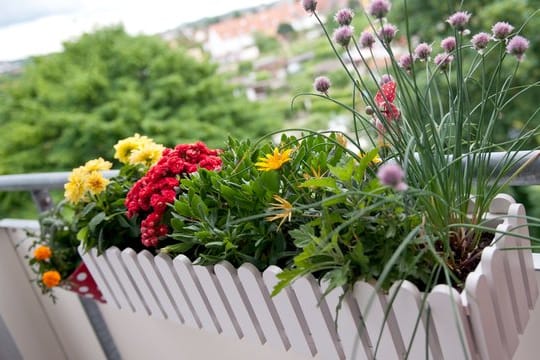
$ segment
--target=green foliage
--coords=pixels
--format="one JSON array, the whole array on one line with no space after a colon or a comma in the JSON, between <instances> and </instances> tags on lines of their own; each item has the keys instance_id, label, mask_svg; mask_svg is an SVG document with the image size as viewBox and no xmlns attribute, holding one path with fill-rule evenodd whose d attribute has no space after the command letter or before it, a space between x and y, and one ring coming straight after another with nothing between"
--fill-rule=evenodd
<instances>
[{"instance_id":1,"label":"green foliage","mask_svg":"<svg viewBox=\"0 0 540 360\"><path fill-rule=\"evenodd\" d=\"M71 207L73 215L71 219L70 227L75 233L85 250L96 248L100 253L113 246L123 249L129 247L137 251L142 249L140 238L140 229L136 217L127 218L124 202L127 194L134 183L144 175L146 169L138 165L124 165L117 176L113 177L103 192L94 195L90 201L73 205L61 202L59 206Z\"/></svg>"},{"instance_id":2,"label":"green foliage","mask_svg":"<svg viewBox=\"0 0 540 360\"><path fill-rule=\"evenodd\" d=\"M308 187L298 187L306 178L328 172L330 167L340 162L345 153L341 147L337 146L335 138L330 141L320 135L312 135L300 141L292 137L282 137L280 150L294 149L290 161L284 163L279 169L268 171L258 170L255 165L260 158L273 153L271 142L253 145L248 141L239 142L230 138L228 145L221 156L223 161L222 168L219 172L200 171L181 183L184 193L180 195L174 206L172 225L174 230L171 236L179 242L162 250L174 254L182 252L203 264L213 264L225 259L238 266L245 262L251 262L261 269L273 264L285 267L297 252L289 231L310 220L310 216L297 213L297 206L314 201L321 201L331 190L314 192Z\"/></svg>"},{"instance_id":3,"label":"green foliage","mask_svg":"<svg viewBox=\"0 0 540 360\"><path fill-rule=\"evenodd\" d=\"M205 59L200 61L190 57L184 48L172 48L155 36L129 36L121 27L111 27L81 36L77 41L65 43L63 52L47 56L33 58L25 67L21 76L4 81L0 87L0 123L4 130L0 138L0 174L46 171L63 171L74 167L89 158L108 153L117 139L129 136L136 132L147 134L166 146L200 140L219 148L229 135L245 138L260 137L280 123L283 116L271 107L249 102L242 96L234 95L233 88L225 83L224 77L216 73L216 66ZM6 206L21 203L11 200L6 200ZM11 216L4 207L4 216Z\"/></svg>"}]
</instances>

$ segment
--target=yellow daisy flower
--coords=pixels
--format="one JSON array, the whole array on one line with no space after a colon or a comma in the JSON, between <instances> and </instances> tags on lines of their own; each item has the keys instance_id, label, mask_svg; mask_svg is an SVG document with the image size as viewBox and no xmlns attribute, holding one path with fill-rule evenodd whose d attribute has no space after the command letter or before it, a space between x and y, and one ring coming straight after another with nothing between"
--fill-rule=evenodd
<instances>
[{"instance_id":1,"label":"yellow daisy flower","mask_svg":"<svg viewBox=\"0 0 540 360\"><path fill-rule=\"evenodd\" d=\"M255 165L259 171L267 171L276 170L281 168L283 164L291 160L290 155L293 149L287 149L282 152L277 148L275 148L272 154L268 154L264 157L260 157Z\"/></svg>"},{"instance_id":2,"label":"yellow daisy flower","mask_svg":"<svg viewBox=\"0 0 540 360\"><path fill-rule=\"evenodd\" d=\"M270 204L273 206L269 210L276 211L281 210L281 212L271 216L264 218L268 221L273 221L281 219L280 224L279 222L278 229L279 229L286 219L290 222L292 216L293 206L285 199L276 194L272 197L278 202Z\"/></svg>"}]
</instances>

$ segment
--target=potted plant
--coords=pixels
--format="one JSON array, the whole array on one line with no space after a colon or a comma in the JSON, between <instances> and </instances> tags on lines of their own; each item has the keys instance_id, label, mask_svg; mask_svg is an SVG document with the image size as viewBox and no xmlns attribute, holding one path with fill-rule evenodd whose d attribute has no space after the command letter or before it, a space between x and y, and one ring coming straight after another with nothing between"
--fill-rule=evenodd
<instances>
[{"instance_id":1,"label":"potted plant","mask_svg":"<svg viewBox=\"0 0 540 360\"><path fill-rule=\"evenodd\" d=\"M325 359L358 358L511 358L528 318L528 309L534 307L539 293L532 276L531 245L526 223L540 221L526 216L523 207L502 193L514 177L539 157L538 148L522 152L539 133L535 110L511 140L497 140L494 133L503 110L536 84L518 85L512 82L529 44L509 23L495 23L491 33L470 34L467 29L471 14L460 10L446 18L451 34L438 45L422 42L393 46L397 39L397 28L388 21L390 1L373 0L367 9L369 24L358 37L351 25L354 14L350 9L340 10L335 17L337 26L332 36L319 16L315 0L302 0L301 5L320 24L352 85L352 101L348 104L332 98L331 78L320 76L314 82L315 93L300 94L330 101L351 114L353 132L323 134L305 131L295 137L284 136L278 145L230 140L221 155L219 171L201 170L175 176L183 180L174 188L165 224L171 228L149 244L162 250L157 254L111 248L102 256L81 252L106 294L118 306L206 329L312 355L320 352ZM374 56L376 45L387 54L381 62Z\"/></svg>"}]
</instances>

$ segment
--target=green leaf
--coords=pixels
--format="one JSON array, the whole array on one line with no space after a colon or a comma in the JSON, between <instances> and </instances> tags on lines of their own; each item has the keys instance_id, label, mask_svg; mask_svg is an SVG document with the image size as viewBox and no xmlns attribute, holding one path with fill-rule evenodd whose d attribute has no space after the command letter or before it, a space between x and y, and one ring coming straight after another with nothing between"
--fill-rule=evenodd
<instances>
[{"instance_id":1,"label":"green leaf","mask_svg":"<svg viewBox=\"0 0 540 360\"><path fill-rule=\"evenodd\" d=\"M351 158L345 165L337 166L333 166L329 165L329 168L330 172L340 180L346 182L350 181L352 177L355 166L355 160Z\"/></svg>"},{"instance_id":2,"label":"green leaf","mask_svg":"<svg viewBox=\"0 0 540 360\"><path fill-rule=\"evenodd\" d=\"M312 178L305 181L300 184L300 187L315 188L328 188L333 190L337 190L338 189L336 179L328 177L325 177L321 178Z\"/></svg>"},{"instance_id":3,"label":"green leaf","mask_svg":"<svg viewBox=\"0 0 540 360\"><path fill-rule=\"evenodd\" d=\"M88 230L89 232L88 226L84 226L78 231L76 236L78 240L84 243L87 239L88 237Z\"/></svg>"},{"instance_id":4,"label":"green leaf","mask_svg":"<svg viewBox=\"0 0 540 360\"><path fill-rule=\"evenodd\" d=\"M88 227L91 232L94 232L97 226L103 222L106 218L106 214L104 212L100 212L92 218L88 224Z\"/></svg>"}]
</instances>

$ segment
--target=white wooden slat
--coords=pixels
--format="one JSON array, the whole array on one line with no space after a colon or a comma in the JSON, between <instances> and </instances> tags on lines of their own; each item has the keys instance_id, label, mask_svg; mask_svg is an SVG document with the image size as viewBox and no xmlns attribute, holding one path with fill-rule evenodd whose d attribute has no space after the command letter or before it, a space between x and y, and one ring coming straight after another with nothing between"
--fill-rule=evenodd
<instances>
[{"instance_id":1,"label":"white wooden slat","mask_svg":"<svg viewBox=\"0 0 540 360\"><path fill-rule=\"evenodd\" d=\"M514 198L507 194L501 193L496 195L490 204L489 211L492 214L501 215L508 214L509 208L512 204L516 204Z\"/></svg>"},{"instance_id":2,"label":"white wooden slat","mask_svg":"<svg viewBox=\"0 0 540 360\"><path fill-rule=\"evenodd\" d=\"M140 294L140 292L134 283L131 275L123 263L120 250L116 247L110 247L105 251L105 255L112 268L115 272L134 308L135 312L143 314L149 315L149 311Z\"/></svg>"},{"instance_id":3,"label":"white wooden slat","mask_svg":"<svg viewBox=\"0 0 540 360\"><path fill-rule=\"evenodd\" d=\"M343 351L347 360L367 360L372 358L373 356L371 351L372 347L370 343L357 305L350 293L344 294L343 288L339 287L329 292L325 297L332 317L337 327L338 336L343 348ZM324 282L321 287L325 293L328 288L328 282Z\"/></svg>"},{"instance_id":4,"label":"white wooden slat","mask_svg":"<svg viewBox=\"0 0 540 360\"><path fill-rule=\"evenodd\" d=\"M214 271L220 284L226 295L229 303L242 330L242 332L246 338L254 343L263 344L267 341L261 330L252 308L239 281L235 268L230 263L223 261L214 266Z\"/></svg>"},{"instance_id":5,"label":"white wooden slat","mask_svg":"<svg viewBox=\"0 0 540 360\"><path fill-rule=\"evenodd\" d=\"M471 323L481 360L507 360L511 359L502 344L502 340L498 325L489 287L485 275L478 271L474 271L468 275L465 284L464 296L466 297L468 306Z\"/></svg>"},{"instance_id":6,"label":"white wooden slat","mask_svg":"<svg viewBox=\"0 0 540 360\"><path fill-rule=\"evenodd\" d=\"M526 293L524 280L522 275L520 255L518 251L512 250L519 246L519 243L517 242L515 237L506 235L504 233L509 231L510 225L507 221L497 227L497 233L502 235L497 237L497 241L494 242L494 246L502 251L504 262L504 267L507 274L508 284L510 289L510 293L512 301L512 307L515 316L517 328L520 334L522 334L529 318L528 301Z\"/></svg>"},{"instance_id":7,"label":"white wooden slat","mask_svg":"<svg viewBox=\"0 0 540 360\"><path fill-rule=\"evenodd\" d=\"M154 291L165 313L167 318L176 322L181 323L183 322L176 307L176 305L172 300L167 288L156 266L155 267L154 256L149 251L145 250L139 252L137 256L139 263L148 280L148 282Z\"/></svg>"},{"instance_id":8,"label":"white wooden slat","mask_svg":"<svg viewBox=\"0 0 540 360\"><path fill-rule=\"evenodd\" d=\"M173 260L168 255L162 254L158 254L154 259L156 267L162 276L172 297L172 300L176 306L180 315L183 319L186 325L200 329L202 326L196 311L195 311L190 299L178 276L177 272L173 265Z\"/></svg>"},{"instance_id":9,"label":"white wooden slat","mask_svg":"<svg viewBox=\"0 0 540 360\"><path fill-rule=\"evenodd\" d=\"M404 346L396 324L391 320L394 320L391 308L389 309L383 298L372 285L362 281L357 281L354 286L353 293L356 300L365 323L370 342L372 345L375 358L386 359L391 360L396 359L400 359L405 352Z\"/></svg>"},{"instance_id":10,"label":"white wooden slat","mask_svg":"<svg viewBox=\"0 0 540 360\"><path fill-rule=\"evenodd\" d=\"M396 321L403 339L405 350L408 354L408 358L413 359L438 359L442 358L438 341L435 330L431 324L427 322L426 314L427 312L427 303L422 304L422 295L416 286L407 280L394 283L390 289L388 298L391 299L393 311L396 317ZM427 326L431 326L428 330Z\"/></svg>"},{"instance_id":11,"label":"white wooden slat","mask_svg":"<svg viewBox=\"0 0 540 360\"><path fill-rule=\"evenodd\" d=\"M306 321L293 289L289 285L272 298L285 330L291 345L292 350L300 354L313 357L316 353L316 348L311 335ZM269 266L263 273L263 279L270 294L279 281L277 276L282 270L276 266Z\"/></svg>"},{"instance_id":12,"label":"white wooden slat","mask_svg":"<svg viewBox=\"0 0 540 360\"><path fill-rule=\"evenodd\" d=\"M103 275L107 280L109 287L111 291L114 295L118 302L120 308L126 310L135 311L127 296L114 271L110 266L105 256L101 255L97 256L97 251L91 255L95 256L94 257L96 265L98 266Z\"/></svg>"},{"instance_id":13,"label":"white wooden slat","mask_svg":"<svg viewBox=\"0 0 540 360\"><path fill-rule=\"evenodd\" d=\"M284 331L283 326L269 295L268 291L263 282L260 271L252 264L247 263L240 266L237 271L238 276L246 292L247 297L249 300L259 321L262 330L268 343L275 347L287 351L290 347L290 342Z\"/></svg>"},{"instance_id":14,"label":"white wooden slat","mask_svg":"<svg viewBox=\"0 0 540 360\"><path fill-rule=\"evenodd\" d=\"M428 295L427 300L429 307L429 312L433 322L438 338L442 354L442 359L450 359L454 360L467 359L475 359L475 350L471 346L471 333L468 327L465 313L462 304L460 295L456 290L446 285L436 285Z\"/></svg>"},{"instance_id":15,"label":"white wooden slat","mask_svg":"<svg viewBox=\"0 0 540 360\"><path fill-rule=\"evenodd\" d=\"M221 327L224 334L234 338L243 339L243 334L236 318L222 288L217 280L216 276L213 272L213 266L208 266L194 265L193 269L199 280L200 284L208 298L208 300L214 310L217 320Z\"/></svg>"},{"instance_id":16,"label":"white wooden slat","mask_svg":"<svg viewBox=\"0 0 540 360\"><path fill-rule=\"evenodd\" d=\"M296 294L307 323L309 327L318 352L322 359L328 360L339 359L344 359L345 355L338 338L326 300L322 297L322 293L320 288L313 276L309 275L297 279L291 284Z\"/></svg>"},{"instance_id":17,"label":"white wooden slat","mask_svg":"<svg viewBox=\"0 0 540 360\"><path fill-rule=\"evenodd\" d=\"M148 308L151 316L161 320L166 319L166 315L156 295L139 263L137 254L132 248L126 248L121 253L123 262L130 273L140 292L144 302Z\"/></svg>"},{"instance_id":18,"label":"white wooden slat","mask_svg":"<svg viewBox=\"0 0 540 360\"><path fill-rule=\"evenodd\" d=\"M481 270L485 274L486 278L494 305L498 325L502 335L503 344L508 355L511 359L515 352L519 343L518 332L516 324L516 320L512 308L512 301L508 281L504 267L503 255L500 250L493 246L489 246L483 250L480 265Z\"/></svg>"},{"instance_id":19,"label":"white wooden slat","mask_svg":"<svg viewBox=\"0 0 540 360\"><path fill-rule=\"evenodd\" d=\"M539 291L534 272L534 266L530 247L531 245L530 240L526 239L529 237L529 230L527 223L525 207L521 204L512 204L509 209L509 214L517 226L513 231L522 237L516 237L516 242L519 243L521 250L519 251L523 275L525 282L526 291L529 307L529 309L533 309L536 303L536 301L539 295Z\"/></svg>"},{"instance_id":20,"label":"white wooden slat","mask_svg":"<svg viewBox=\"0 0 540 360\"><path fill-rule=\"evenodd\" d=\"M197 278L195 277L191 262L185 255L177 255L173 261L173 265L177 272L177 274L186 292L189 297L194 308L200 319L202 327L207 331L213 333L221 333L221 327L216 321L214 312L212 308L209 304L206 295L201 288Z\"/></svg>"},{"instance_id":21,"label":"white wooden slat","mask_svg":"<svg viewBox=\"0 0 540 360\"><path fill-rule=\"evenodd\" d=\"M80 255L83 260L101 292L107 303L120 308L119 304L111 290L105 277L101 272L99 268L96 264L93 254L97 253L95 249L91 249L88 253L81 247L83 246L78 246L78 251Z\"/></svg>"}]
</instances>

